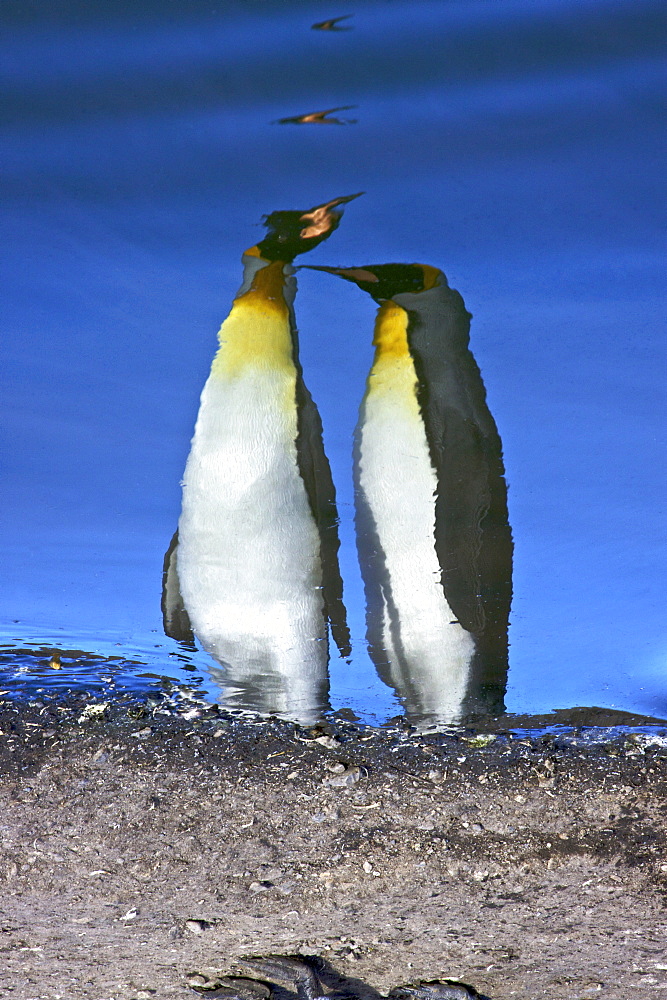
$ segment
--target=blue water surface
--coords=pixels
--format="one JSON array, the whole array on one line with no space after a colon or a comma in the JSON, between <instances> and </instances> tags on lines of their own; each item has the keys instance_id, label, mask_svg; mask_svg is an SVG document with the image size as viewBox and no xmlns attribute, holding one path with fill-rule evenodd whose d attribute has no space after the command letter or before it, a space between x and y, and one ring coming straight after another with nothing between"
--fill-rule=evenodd
<instances>
[{"instance_id":1,"label":"blue water surface","mask_svg":"<svg viewBox=\"0 0 667 1000\"><path fill-rule=\"evenodd\" d=\"M592 704L666 717L664 287L660 234L664 217L663 6L641 0L364 0L339 8L313 2L91 3L4 4L3 245L3 507L1 642L121 653L167 671L178 649L161 631L161 561L179 516L181 475L218 328L241 281L240 253L262 237L261 216L276 209L303 209L363 189L332 238L310 254L307 263L354 265L416 261L441 267L474 316L471 341L503 441L515 551L508 710L525 713ZM353 633L353 659L331 661L332 705L351 705L363 718L382 719L400 710L393 692L378 680L365 650L363 593L354 546L350 443L370 359L374 303L357 288L315 272L300 272L297 314L305 379L319 406L339 499L345 596ZM348 125L278 125L278 118L353 104ZM350 13L349 32L312 31L314 21ZM191 658L206 678L207 656Z\"/></svg>"}]
</instances>

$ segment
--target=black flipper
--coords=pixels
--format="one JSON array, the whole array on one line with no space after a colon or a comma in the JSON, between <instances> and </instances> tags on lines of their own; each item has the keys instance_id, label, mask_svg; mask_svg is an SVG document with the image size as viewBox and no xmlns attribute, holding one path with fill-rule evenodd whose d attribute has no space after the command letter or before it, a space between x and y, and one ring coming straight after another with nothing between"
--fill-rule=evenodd
<instances>
[{"instance_id":1,"label":"black flipper","mask_svg":"<svg viewBox=\"0 0 667 1000\"><path fill-rule=\"evenodd\" d=\"M319 530L323 578L323 595L326 615L333 639L342 657L348 657L351 653L350 637L343 597L343 583L338 560L339 543L336 495L330 465L324 450L321 418L310 393L299 374L297 381L298 432L297 441L297 453L300 473L304 481L311 509Z\"/></svg>"},{"instance_id":2,"label":"black flipper","mask_svg":"<svg viewBox=\"0 0 667 1000\"><path fill-rule=\"evenodd\" d=\"M297 435L296 444L299 472L304 482L311 511L317 525L320 538L320 554L322 566L324 612L333 639L342 657L349 657L351 653L351 642L343 596L343 583L338 560L339 542L336 494L330 465L324 449L322 421L316 405L303 379L303 372L299 357L298 331L294 311L290 305L290 322L293 350L293 359L297 371L296 394L297 418Z\"/></svg>"},{"instance_id":3,"label":"black flipper","mask_svg":"<svg viewBox=\"0 0 667 1000\"><path fill-rule=\"evenodd\" d=\"M163 566L161 606L163 619L163 626L165 634L192 649L196 648L194 636L188 614L185 608L181 594L177 568L178 540L178 530L173 536L164 558Z\"/></svg>"},{"instance_id":4,"label":"black flipper","mask_svg":"<svg viewBox=\"0 0 667 1000\"><path fill-rule=\"evenodd\" d=\"M512 564L513 546L507 506L507 493L500 435L486 401L486 392L479 368L469 348L470 316L459 293L448 287L445 276L440 274L440 284L417 294L400 294L394 299L409 312L408 336L419 384L418 394L432 458L440 485L436 502L436 547L447 601L461 625L477 637L479 654L476 685L498 687L501 699L505 681L498 674L507 664L507 632L512 593Z\"/></svg>"}]
</instances>

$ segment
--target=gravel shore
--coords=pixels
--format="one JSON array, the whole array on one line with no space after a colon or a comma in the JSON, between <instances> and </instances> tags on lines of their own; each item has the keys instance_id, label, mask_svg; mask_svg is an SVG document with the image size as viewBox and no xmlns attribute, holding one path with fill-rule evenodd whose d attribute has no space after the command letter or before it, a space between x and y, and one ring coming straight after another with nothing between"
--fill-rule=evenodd
<instances>
[{"instance_id":1,"label":"gravel shore","mask_svg":"<svg viewBox=\"0 0 667 1000\"><path fill-rule=\"evenodd\" d=\"M214 987L221 974L246 974L236 959L272 953L320 955L335 969L384 993L402 983L446 977L460 979L494 1000L571 1000L667 997L667 862L666 845L667 728L554 730L538 737L502 720L476 730L421 735L399 726L376 730L339 717L311 731L281 721L253 722L210 710L160 715L139 704L98 706L72 701L0 706L2 920L0 993L15 1000L129 1000L194 997L193 987Z\"/></svg>"}]
</instances>

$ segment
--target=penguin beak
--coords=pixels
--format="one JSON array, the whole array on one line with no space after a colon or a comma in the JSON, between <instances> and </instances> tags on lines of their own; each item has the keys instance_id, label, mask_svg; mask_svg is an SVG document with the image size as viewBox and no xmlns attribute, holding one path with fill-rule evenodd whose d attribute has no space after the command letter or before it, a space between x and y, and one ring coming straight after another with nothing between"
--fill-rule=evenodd
<instances>
[{"instance_id":1,"label":"penguin beak","mask_svg":"<svg viewBox=\"0 0 667 1000\"><path fill-rule=\"evenodd\" d=\"M305 224L298 235L302 239L323 239L337 227L342 213L334 210L339 206L346 204L362 195L364 191L352 195L340 197L313 208L302 214L299 221Z\"/></svg>"},{"instance_id":2,"label":"penguin beak","mask_svg":"<svg viewBox=\"0 0 667 1000\"><path fill-rule=\"evenodd\" d=\"M363 191L352 195L340 197L305 211L276 211L264 217L264 223L269 231L263 240L256 245L259 255L269 260L280 260L286 263L291 263L295 256L307 252L329 237L339 225L342 214L341 206L360 196Z\"/></svg>"},{"instance_id":3,"label":"penguin beak","mask_svg":"<svg viewBox=\"0 0 667 1000\"><path fill-rule=\"evenodd\" d=\"M304 268L322 271L339 276L354 283L379 283L379 278L372 272L362 268L338 268L322 266L308 265L299 265L299 268Z\"/></svg>"}]
</instances>

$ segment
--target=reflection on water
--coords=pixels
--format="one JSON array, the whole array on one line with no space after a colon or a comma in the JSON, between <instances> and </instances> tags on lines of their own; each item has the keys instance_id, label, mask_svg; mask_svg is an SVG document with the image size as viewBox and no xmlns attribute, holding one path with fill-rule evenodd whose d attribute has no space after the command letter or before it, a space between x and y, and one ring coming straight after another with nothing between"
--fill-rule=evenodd
<instances>
[{"instance_id":1,"label":"reflection on water","mask_svg":"<svg viewBox=\"0 0 667 1000\"><path fill-rule=\"evenodd\" d=\"M193 650L196 637L223 669L212 668L228 702L311 724L328 708L328 629L344 657L351 653L338 557L338 520L333 479L323 444L321 419L302 378L293 305L296 289L292 260L329 237L340 221L340 206L357 195L333 200L306 212L280 211L266 217L267 237L243 254L244 280L219 334L219 347L205 386L184 477L181 518L164 561L162 607L165 632ZM428 265L385 264L356 268L314 267L355 282L379 303L374 335L375 355L361 407L354 448L357 544L366 597L368 651L381 678L395 690L412 722L454 722L469 713L503 712L508 663L508 621L511 598L512 545L501 444L478 367L468 346L470 315L442 272Z\"/></svg>"},{"instance_id":2,"label":"reflection on water","mask_svg":"<svg viewBox=\"0 0 667 1000\"><path fill-rule=\"evenodd\" d=\"M192 645L192 632L224 668L221 680L225 697L259 711L291 717L303 723L315 722L328 706L328 627L342 655L350 655L350 640L342 598L335 492L329 464L324 451L320 416L302 378L293 308L296 285L291 260L327 239L339 224L341 206L357 195L336 199L305 212L281 211L267 217L268 236L243 254L244 280L219 334L219 347L203 392L183 484L183 500L178 530L165 557L162 606L166 634Z\"/></svg>"},{"instance_id":3,"label":"reflection on water","mask_svg":"<svg viewBox=\"0 0 667 1000\"><path fill-rule=\"evenodd\" d=\"M189 703L204 704L208 692L202 687L202 679L184 662L165 663L164 658L146 656L144 651L133 657L126 655L102 655L79 649L61 648L56 650L49 646L4 644L0 645L0 670L2 674L2 689L0 695L29 700L37 698L57 699L72 696L76 699L111 699L123 701L136 698L145 698L147 707L152 710L164 703L175 704ZM150 667L162 668L161 674Z\"/></svg>"},{"instance_id":4,"label":"reflection on water","mask_svg":"<svg viewBox=\"0 0 667 1000\"><path fill-rule=\"evenodd\" d=\"M659 33L665 14L655 0L519 0L503 3L368 0L352 12L313 4L236 0L207 8L180 0L109 3L22 4L7 0L2 11L13 22L0 72L7 97L2 133L7 288L3 297L3 510L0 638L9 645L78 649L142 660L160 674L185 661L197 669L211 658L162 636L155 589L165 548L178 522L182 476L199 399L210 365L209 337L236 292L240 251L263 238L248 229L270 205L314 205L331 192L367 190L329 252L324 245L306 259L311 264L428 260L441 263L476 317L472 344L502 436L514 539L509 710L524 713L591 704L665 716L665 575L657 521L665 500L661 442L663 285L656 227L664 185L657 184ZM399 711L393 689L380 682L366 645L366 603L356 549L350 451L371 358L372 300L352 284L303 271L299 283L300 358L324 425L324 442L337 490L341 568L353 651L350 665L331 653L331 702L380 723ZM173 634L190 635L189 617L168 571L164 615ZM64 657L61 671L45 666L44 684L84 675ZM275 120L322 115L324 120L275 127ZM357 116L353 129L320 125ZM445 595L462 628L466 618Z\"/></svg>"},{"instance_id":5,"label":"reflection on water","mask_svg":"<svg viewBox=\"0 0 667 1000\"><path fill-rule=\"evenodd\" d=\"M349 19L354 15L344 15L316 23L311 26L312 30L331 31L347 31L352 30L352 26L348 25L342 25L341 22Z\"/></svg>"},{"instance_id":6,"label":"reflection on water","mask_svg":"<svg viewBox=\"0 0 667 1000\"><path fill-rule=\"evenodd\" d=\"M479 368L468 346L470 317L458 292L449 288L444 273L431 266L393 264L329 270L365 289L379 304L373 340L375 353L357 425L354 460L357 543L367 602L367 637L371 656L381 677L396 690L411 720L451 722L470 712L502 712L508 665L508 627L512 582L512 544L500 437L489 409Z\"/></svg>"},{"instance_id":7,"label":"reflection on water","mask_svg":"<svg viewBox=\"0 0 667 1000\"><path fill-rule=\"evenodd\" d=\"M332 108L325 110L307 113L300 115L278 119L276 123L281 124L336 124L340 125L356 123L357 119L348 119L334 118L328 117L337 112L344 111L353 109L357 105L346 105Z\"/></svg>"}]
</instances>

